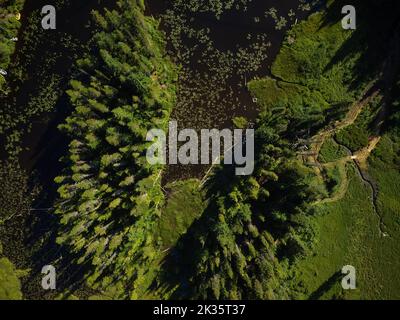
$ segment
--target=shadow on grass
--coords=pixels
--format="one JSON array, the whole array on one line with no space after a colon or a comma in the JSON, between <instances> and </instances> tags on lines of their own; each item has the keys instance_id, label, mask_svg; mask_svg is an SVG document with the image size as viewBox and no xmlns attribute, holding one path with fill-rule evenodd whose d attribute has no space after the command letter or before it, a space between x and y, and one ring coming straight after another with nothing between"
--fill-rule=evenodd
<instances>
[{"instance_id":1,"label":"shadow on grass","mask_svg":"<svg viewBox=\"0 0 400 320\"><path fill-rule=\"evenodd\" d=\"M174 247L170 249L167 255L163 260L160 267L161 271L158 277L153 283L149 289L150 291L155 290L165 294L172 294L169 298L176 299L183 299L193 297L196 289L191 286L191 280L196 274L197 268L201 267L201 262L204 254L216 247L218 243L214 237L213 230L218 222L218 211L216 199L223 195L227 194L234 182L238 178L235 174L235 168L232 166L223 166L206 182L205 189L207 190L206 197L209 200L208 205L201 216L189 227L186 233L182 235Z\"/></svg>"},{"instance_id":2,"label":"shadow on grass","mask_svg":"<svg viewBox=\"0 0 400 320\"><path fill-rule=\"evenodd\" d=\"M352 58L358 57L353 69L348 71L353 75L350 88L356 90L362 87L359 87L369 81L376 79L382 71L383 65L388 56L388 52L393 49L393 45L399 32L400 24L400 2L396 0L386 0L380 1L368 0L356 0L351 3L356 8L357 16L357 29L353 31L349 30L352 34L346 41L342 47L338 50L331 61L325 69L326 72L342 61ZM341 12L343 6L350 3L340 0L333 3L327 12L324 17L324 22L321 27L338 23L344 16Z\"/></svg>"},{"instance_id":3,"label":"shadow on grass","mask_svg":"<svg viewBox=\"0 0 400 320\"><path fill-rule=\"evenodd\" d=\"M333 287L339 283L343 275L340 271L338 271L335 273L324 283L315 291L310 295L309 300L318 300L322 298L324 294L328 293Z\"/></svg>"}]
</instances>

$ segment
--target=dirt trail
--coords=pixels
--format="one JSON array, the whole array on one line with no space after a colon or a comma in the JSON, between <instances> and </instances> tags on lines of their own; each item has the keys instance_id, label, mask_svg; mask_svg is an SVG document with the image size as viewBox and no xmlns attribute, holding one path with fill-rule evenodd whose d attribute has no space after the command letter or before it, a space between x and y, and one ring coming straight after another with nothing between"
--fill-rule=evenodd
<instances>
[{"instance_id":1,"label":"dirt trail","mask_svg":"<svg viewBox=\"0 0 400 320\"><path fill-rule=\"evenodd\" d=\"M371 190L371 205L379 220L379 229L382 237L388 236L384 222L377 203L379 190L376 183L367 172L367 160L371 153L376 147L380 140L380 133L387 107L383 105L376 121L377 126L374 131L376 135L370 138L368 146L353 153L347 146L342 144L335 138L335 134L339 131L355 123L355 122L365 106L369 104L375 97L379 95L380 91L376 83L368 86L364 93L362 98L351 106L344 119L340 121L337 121L311 138L309 151L305 157L303 157L305 163L314 167L317 175L324 181L324 169L330 167L338 166L341 178L341 182L334 194L327 198L318 201L314 204L332 203L340 200L346 195L349 183L346 170L346 164L350 162L354 163L361 179ZM318 159L323 145L328 138L333 138L337 144L346 150L347 156L333 162L321 164Z\"/></svg>"},{"instance_id":2,"label":"dirt trail","mask_svg":"<svg viewBox=\"0 0 400 320\"><path fill-rule=\"evenodd\" d=\"M335 133L353 124L354 123L365 106L379 94L379 89L377 89L375 85L371 86L370 84L365 92L362 99L353 104L350 108L344 119L336 122L327 128L323 130L310 139L310 150L309 154L305 158L305 163L315 164L316 170L318 175L321 175L321 170L323 166L320 163L318 159L321 149L326 140L334 136Z\"/></svg>"},{"instance_id":3,"label":"dirt trail","mask_svg":"<svg viewBox=\"0 0 400 320\"><path fill-rule=\"evenodd\" d=\"M349 182L347 175L346 164L353 161L356 166L362 181L371 188L371 204L376 214L379 218L379 228L382 236L386 236L385 228L382 217L379 213L377 204L378 190L376 183L366 174L367 160L370 154L376 147L380 140L380 136L372 137L367 147L354 153L345 145L342 144L334 137L337 132L351 125L355 122L365 106L369 104L380 92L376 84L370 84L365 91L361 100L352 105L343 120L337 121L311 138L310 141L309 151L303 158L305 163L314 167L317 175L324 181L324 169L337 166L340 174L341 182L334 194L327 198L315 202L314 205L336 202L342 199L347 193ZM333 138L333 140L347 152L347 156L332 162L321 164L318 159L323 145L328 138Z\"/></svg>"},{"instance_id":4,"label":"dirt trail","mask_svg":"<svg viewBox=\"0 0 400 320\"><path fill-rule=\"evenodd\" d=\"M346 170L346 164L350 162L354 163L361 179L365 185L369 187L371 191L371 205L379 220L379 230L382 237L390 236L386 231L386 227L383 220L383 215L380 213L378 203L377 205L379 191L378 186L374 180L367 172L368 166L367 161L371 153L376 147L381 139L380 134L381 128L384 118L381 114L386 114L386 106L383 104L381 110L378 116L379 121L376 121L377 126L374 131L376 135L370 138L368 146L358 151L354 152L335 138L335 133L351 125L355 122L365 106L373 100L380 92L376 85L370 85L365 92L362 99L353 104L342 121L338 121L326 129L316 135L311 139L310 150L310 155L305 159L306 163L314 164L316 174L324 180L323 172L324 168L339 166L341 182L334 194L327 198L316 202L315 204L331 203L341 200L346 194L349 183ZM318 159L322 146L328 138L333 138L333 140L347 152L347 156L330 163L321 164Z\"/></svg>"},{"instance_id":5,"label":"dirt trail","mask_svg":"<svg viewBox=\"0 0 400 320\"><path fill-rule=\"evenodd\" d=\"M375 180L368 174L368 159L371 153L379 143L381 139L382 131L383 126L389 112L390 99L390 92L400 65L400 32L397 32L390 45L391 49L390 53L383 65L380 79L366 89L362 99L353 104L350 108L344 119L336 122L320 132L310 139L310 146L309 150L306 154L302 154L303 161L307 164L313 166L317 175L324 181L324 168L338 166L341 177L341 184L339 185L335 194L328 198L316 202L315 204L328 203L337 201L343 198L347 191L349 182L346 172L346 164L350 162L354 163L361 179L371 190L371 200L372 206L379 220L379 229L382 237L390 236L384 223L383 215L380 211L378 204L379 187ZM355 122L365 106L375 98L383 90L383 98L379 112L373 123L373 133L369 140L369 145L353 153L346 145L341 144L335 137L335 133L351 125ZM333 162L322 164L318 160L322 146L328 138L333 138L338 145L345 149L348 155Z\"/></svg>"}]
</instances>

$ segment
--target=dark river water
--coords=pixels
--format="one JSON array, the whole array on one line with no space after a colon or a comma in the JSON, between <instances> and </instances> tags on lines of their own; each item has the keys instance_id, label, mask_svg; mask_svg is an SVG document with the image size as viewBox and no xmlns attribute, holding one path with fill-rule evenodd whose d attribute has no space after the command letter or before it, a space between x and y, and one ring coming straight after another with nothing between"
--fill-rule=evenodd
<instances>
[{"instance_id":1,"label":"dark river water","mask_svg":"<svg viewBox=\"0 0 400 320\"><path fill-rule=\"evenodd\" d=\"M89 25L92 10L101 10L105 8L112 8L115 2L114 0L93 0L87 1L71 0L65 2L70 4L62 9L57 5L57 1L39 0L26 0L22 13L22 26L19 32L17 44L13 60L24 61L24 53L34 56L26 70L27 78L23 83L11 82L12 92L9 97L18 113L24 114L26 106L35 98L42 83L37 79L37 74L55 75L61 79L58 88L62 92L68 89L71 73L75 58L61 43L65 35L74 39L79 43L86 44L89 40L91 35ZM55 103L53 111L35 115L25 123L21 124L19 130L24 133L22 141L23 150L19 157L21 166L28 171L45 168L43 178L51 183L53 174L58 170L58 159L66 152L66 142L63 136L58 131L57 126L62 122L70 112L65 94L59 94L59 98ZM29 32L29 26L32 22L40 25L40 19L30 20L35 12L39 12L45 4L51 4L55 6L57 14L57 29L48 31L49 35L48 42L42 41L35 47L29 50L29 44L24 42L24 33ZM57 56L55 62L49 63L41 57L51 57ZM33 39L36 34L32 34Z\"/></svg>"},{"instance_id":2,"label":"dark river water","mask_svg":"<svg viewBox=\"0 0 400 320\"><path fill-rule=\"evenodd\" d=\"M266 61L266 66L273 61L275 56L278 52L285 33L292 23L288 22L287 26L278 31L272 18L265 18L265 12L272 8L276 9L278 15L288 18L287 14L291 10L293 10L298 21L304 18L308 13L308 11L303 11L298 8L300 0L252 0L245 11L232 9L224 12L218 20L212 12L195 12L190 16L195 20L194 24L198 26L207 27L212 30L212 35L216 48L224 50L234 50L238 44L247 45L246 37L249 33L254 35L263 33L267 35L269 40L272 44L269 57ZM171 0L147 0L147 14L158 17L171 7ZM258 22L253 21L255 17L260 18Z\"/></svg>"},{"instance_id":3,"label":"dark river water","mask_svg":"<svg viewBox=\"0 0 400 320\"><path fill-rule=\"evenodd\" d=\"M264 77L270 75L270 68L280 48L286 32L292 25L305 18L310 13L299 9L300 0L254 0L249 3L246 10L227 10L218 18L211 12L193 12L185 9L179 10L170 3L174 1L162 0L147 0L147 14L162 19L161 27L165 32L169 41L167 45L171 57L178 57L178 50L171 43L170 34L176 30L164 18L166 12L173 11L177 20L181 17L182 11L187 23L195 30L208 29L212 47L215 51L223 54L228 52L234 54L241 49L249 48L257 37L263 37L264 44L269 43L265 56L258 64L256 68L243 71L239 61L232 64L227 78L216 83L204 81L204 88L199 87L200 81L180 81L179 85L181 89L178 93L178 102L172 114L172 119L177 120L179 128L209 129L216 128L231 128L233 117L245 117L250 123L254 123L259 111L258 107L247 89L247 82L252 79ZM207 64L197 62L200 56L204 56L211 61L214 57L207 45L201 45L192 38L182 36L181 47L188 48L197 47L192 58L188 61L175 60L178 65L182 65L187 71L187 78L203 77L211 80L215 74L215 69L208 69ZM178 179L195 177L201 178L208 166L190 166L170 165L164 178L165 183ZM278 30L276 26L276 20L265 13L272 8L276 9L277 18L284 17L287 21L287 25ZM187 92L200 92L199 96L187 99ZM216 96L214 95L215 91L220 91Z\"/></svg>"}]
</instances>

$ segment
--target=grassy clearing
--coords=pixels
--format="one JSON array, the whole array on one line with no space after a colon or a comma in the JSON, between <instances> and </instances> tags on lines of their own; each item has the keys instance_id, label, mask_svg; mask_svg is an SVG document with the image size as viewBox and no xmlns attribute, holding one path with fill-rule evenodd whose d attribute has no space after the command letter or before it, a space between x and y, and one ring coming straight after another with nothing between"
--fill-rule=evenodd
<instances>
[{"instance_id":1,"label":"grassy clearing","mask_svg":"<svg viewBox=\"0 0 400 320\"><path fill-rule=\"evenodd\" d=\"M369 161L369 172L378 184L379 190L377 202L379 211L383 218L384 223L390 236L386 238L383 245L376 244L376 250L374 260L377 269L382 271L379 285L380 291L380 297L400 299L400 275L398 271L400 268L400 261L398 258L400 255L400 205L398 196L400 188L400 164L399 159L400 149L400 145L397 138L389 134L384 136ZM369 298L374 297L370 294Z\"/></svg>"},{"instance_id":2,"label":"grassy clearing","mask_svg":"<svg viewBox=\"0 0 400 320\"><path fill-rule=\"evenodd\" d=\"M354 167L350 171L349 186L345 197L339 201L318 206L317 211L318 215L315 220L317 232L316 244L312 255L298 263L295 269L297 283L304 288L307 297L322 299L340 298L349 299L400 299L400 277L398 271L400 267L400 262L397 258L400 254L400 235L399 231L400 221L400 208L397 195L400 188L400 174L398 169L385 167L375 159L369 171L377 181L380 190L378 200L379 208L383 215L390 237L381 237L379 231L379 219L372 206L371 191L361 180ZM329 281L343 266L348 264L353 265L357 271L357 290L343 292L340 285L341 277L330 283Z\"/></svg>"},{"instance_id":3,"label":"grassy clearing","mask_svg":"<svg viewBox=\"0 0 400 320\"><path fill-rule=\"evenodd\" d=\"M170 184L165 187L170 195L167 203L162 213L159 225L159 238L160 236L164 248L168 248L174 246L178 240L186 231L197 217L199 218L205 207L205 203L203 201L202 193L199 189L199 181L195 179L189 179L191 180L178 181Z\"/></svg>"},{"instance_id":4,"label":"grassy clearing","mask_svg":"<svg viewBox=\"0 0 400 320\"><path fill-rule=\"evenodd\" d=\"M203 196L202 192L199 188L200 181L196 179L188 179L190 180L177 181L164 186L168 196L167 201L162 211L162 214L156 229L155 234L160 245L158 257L150 267L140 288L137 288L133 298L150 299L168 299L174 288L154 287L154 283L159 285L163 280L158 279L163 277L163 270L162 265L171 248L175 246L180 238L185 234L188 229L196 219L200 217L207 204L203 200Z\"/></svg>"},{"instance_id":5,"label":"grassy clearing","mask_svg":"<svg viewBox=\"0 0 400 320\"><path fill-rule=\"evenodd\" d=\"M2 251L1 242L0 244L0 300L19 300L23 298L21 290L21 284L19 278L25 273L18 271L12 263L6 257L1 257Z\"/></svg>"},{"instance_id":6,"label":"grassy clearing","mask_svg":"<svg viewBox=\"0 0 400 320\"><path fill-rule=\"evenodd\" d=\"M299 285L305 289L306 296L315 299L330 299L335 298L354 299L390 297L386 289L381 287L381 280L386 276L389 280L392 275L385 273L385 268L388 262L393 262L393 258L389 261L381 260L380 248L387 247L387 240L380 237L378 226L379 222L372 206L371 190L361 180L354 166L349 166L349 186L343 199L335 202L317 206L317 216L315 220L317 233L316 243L312 255L298 263L295 269L297 274L296 279ZM343 291L340 284L341 276L330 283L330 280L346 265L353 265L357 271L357 289L353 291Z\"/></svg>"},{"instance_id":7,"label":"grassy clearing","mask_svg":"<svg viewBox=\"0 0 400 320\"><path fill-rule=\"evenodd\" d=\"M269 110L274 108L281 109L285 109L287 114L293 119L292 124L292 133L301 132L304 128L322 125L325 121L325 114L330 106L323 96L319 91L310 89L306 87L269 78L258 80L254 80L248 83L248 88L252 96L257 98L259 106L264 110Z\"/></svg>"},{"instance_id":8,"label":"grassy clearing","mask_svg":"<svg viewBox=\"0 0 400 320\"><path fill-rule=\"evenodd\" d=\"M289 32L285 42L277 58L272 67L272 73L276 76L288 82L296 83L304 85L311 89L319 91L328 102L342 102L347 101L352 96L347 87L350 80L348 71L351 66L355 64L359 56L355 55L350 56L345 59L332 64L332 61L345 42L351 37L352 33L344 31L339 23L326 23L326 16L322 13L318 13L310 16L307 21L299 24Z\"/></svg>"},{"instance_id":9,"label":"grassy clearing","mask_svg":"<svg viewBox=\"0 0 400 320\"><path fill-rule=\"evenodd\" d=\"M6 258L0 258L0 300L18 300L22 299L21 285L17 274L15 268L11 262Z\"/></svg>"},{"instance_id":10,"label":"grassy clearing","mask_svg":"<svg viewBox=\"0 0 400 320\"><path fill-rule=\"evenodd\" d=\"M348 180L347 175L346 166L345 162L337 162L324 168L325 178L326 187L330 195L331 196L321 202L332 202L342 198L345 194L347 190L348 186Z\"/></svg>"}]
</instances>

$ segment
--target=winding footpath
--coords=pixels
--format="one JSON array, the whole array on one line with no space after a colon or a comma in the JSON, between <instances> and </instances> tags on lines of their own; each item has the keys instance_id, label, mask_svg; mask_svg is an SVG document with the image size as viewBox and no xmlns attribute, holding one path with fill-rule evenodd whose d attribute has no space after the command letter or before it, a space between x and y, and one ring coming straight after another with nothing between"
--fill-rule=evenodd
<instances>
[{"instance_id":1,"label":"winding footpath","mask_svg":"<svg viewBox=\"0 0 400 320\"><path fill-rule=\"evenodd\" d=\"M310 139L310 151L307 156L303 157L303 161L307 164L313 166L317 175L323 180L325 180L324 173L324 168L339 166L341 175L341 183L336 192L330 197L321 200L314 203L314 205L335 202L341 200L347 193L349 183L346 170L346 164L350 162L354 163L357 169L359 175L364 184L370 188L371 192L371 204L374 211L378 218L380 235L383 237L389 236L386 230L387 229L384 223L382 214L379 209L378 200L379 189L377 184L373 178L368 174L368 169L367 160L371 153L377 146L381 138L380 133L383 120L377 122L380 126L374 129L375 135L370 137L368 146L360 150L353 152L345 145L341 143L336 139L335 134L341 130L351 125L355 122L365 106L369 104L373 99L379 95L380 91L376 85L370 85L365 92L362 99L353 104L350 108L344 119L336 122L332 125L323 130ZM347 156L332 162L322 164L319 160L319 156L323 145L329 138L332 138L336 144L346 150ZM383 104L380 112L378 118L381 118L381 114L386 114L386 104Z\"/></svg>"},{"instance_id":2,"label":"winding footpath","mask_svg":"<svg viewBox=\"0 0 400 320\"><path fill-rule=\"evenodd\" d=\"M385 224L382 213L378 204L379 186L371 176L368 171L368 159L371 153L377 146L381 139L383 126L388 115L391 101L391 89L396 79L397 72L400 68L400 22L394 31L392 40L388 45L388 50L389 54L386 60L384 61L379 79L373 84L368 86L361 100L353 104L342 121L338 121L320 132L310 139L310 151L306 156L302 155L304 163L313 166L317 175L324 181L324 168L338 166L341 173L341 184L335 194L328 198L315 202L318 204L339 201L345 196L347 191L349 182L347 177L346 164L350 162L354 163L361 179L371 190L371 197L372 207L379 220L379 229L382 237L390 237ZM373 132L369 140L368 146L354 152L340 142L335 138L335 134L339 131L351 125L355 122L365 106L369 104L378 95L382 96L381 106L378 114L372 124L373 128ZM329 137L346 151L347 156L332 162L321 164L318 159L323 145Z\"/></svg>"}]
</instances>

